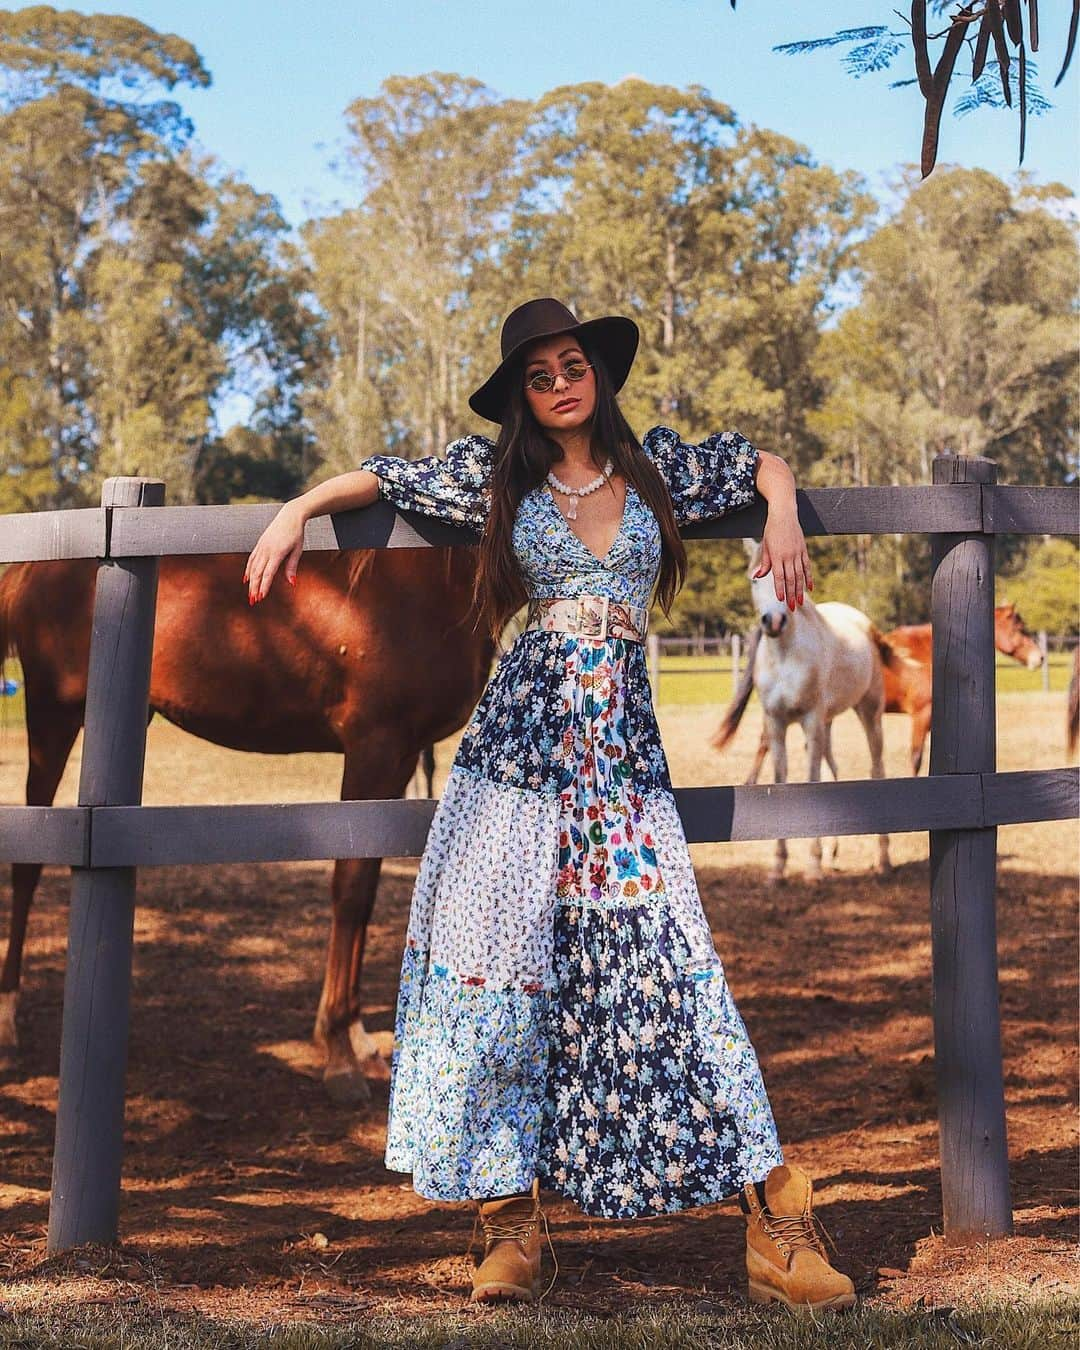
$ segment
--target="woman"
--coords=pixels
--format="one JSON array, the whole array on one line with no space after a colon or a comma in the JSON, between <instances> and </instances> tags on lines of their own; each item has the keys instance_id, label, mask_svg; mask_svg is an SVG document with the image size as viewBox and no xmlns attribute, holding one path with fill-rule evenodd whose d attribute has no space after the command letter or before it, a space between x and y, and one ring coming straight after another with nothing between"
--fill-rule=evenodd
<instances>
[{"instance_id":1,"label":"woman","mask_svg":"<svg viewBox=\"0 0 1080 1350\"><path fill-rule=\"evenodd\" d=\"M830 1266L813 1223L810 1177L784 1160L755 1053L734 1003L705 918L655 719L643 646L652 589L666 614L686 571L679 526L768 499L760 575L772 568L777 595L793 610L812 581L789 468L731 431L689 446L671 429L655 426L639 444L615 402L637 351L638 329L618 315L583 322L550 297L520 305L502 325L500 365L468 401L476 413L500 425L498 440L466 435L437 457L411 461L379 453L285 505L250 554L245 576L251 604L265 597L279 568L294 582L306 518L384 499L481 533L476 593L477 614L497 637L508 618L529 601L527 626L501 658L460 743L419 864L402 967L394 1040L386 1162L429 1199L476 1201L485 1254L473 1273L473 1299L533 1300L540 1283L540 1185L573 1199L588 1214L628 1219L738 1197L746 1218L750 1297L801 1308L851 1306L853 1282Z\"/></svg>"}]
</instances>

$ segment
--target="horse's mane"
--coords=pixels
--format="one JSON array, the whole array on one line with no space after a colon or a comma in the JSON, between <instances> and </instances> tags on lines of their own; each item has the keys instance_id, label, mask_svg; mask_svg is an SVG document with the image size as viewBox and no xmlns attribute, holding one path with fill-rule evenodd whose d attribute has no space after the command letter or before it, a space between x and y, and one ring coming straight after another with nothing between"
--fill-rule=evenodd
<instances>
[{"instance_id":1,"label":"horse's mane","mask_svg":"<svg viewBox=\"0 0 1080 1350\"><path fill-rule=\"evenodd\" d=\"M377 559L378 555L388 553L387 549L368 548L353 550L338 550L335 559L346 559L347 579L346 595L350 600L354 598L354 592L368 572L379 566ZM439 549L442 555L441 560L444 582L449 585L454 564L455 546L444 546Z\"/></svg>"},{"instance_id":2,"label":"horse's mane","mask_svg":"<svg viewBox=\"0 0 1080 1350\"><path fill-rule=\"evenodd\" d=\"M376 553L380 550L372 549L361 549L357 550L340 550L335 556L335 561L345 558L347 573L347 582L346 595L350 600L354 598L354 591L366 573L373 567Z\"/></svg>"}]
</instances>

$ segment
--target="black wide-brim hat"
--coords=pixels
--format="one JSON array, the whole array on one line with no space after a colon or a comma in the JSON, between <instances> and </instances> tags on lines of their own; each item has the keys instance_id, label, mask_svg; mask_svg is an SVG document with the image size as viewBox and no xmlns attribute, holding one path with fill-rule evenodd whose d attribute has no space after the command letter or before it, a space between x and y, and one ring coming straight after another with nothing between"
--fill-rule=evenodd
<instances>
[{"instance_id":1,"label":"black wide-brim hat","mask_svg":"<svg viewBox=\"0 0 1080 1350\"><path fill-rule=\"evenodd\" d=\"M468 403L473 411L491 421L501 423L504 418L511 380L515 377L516 360L525 346L538 339L565 333L577 333L603 361L615 392L624 384L632 365L639 342L639 331L635 322L627 317L613 315L580 322L570 309L554 298L540 298L526 302L511 312L504 321L501 332L501 362L492 374L469 398Z\"/></svg>"}]
</instances>

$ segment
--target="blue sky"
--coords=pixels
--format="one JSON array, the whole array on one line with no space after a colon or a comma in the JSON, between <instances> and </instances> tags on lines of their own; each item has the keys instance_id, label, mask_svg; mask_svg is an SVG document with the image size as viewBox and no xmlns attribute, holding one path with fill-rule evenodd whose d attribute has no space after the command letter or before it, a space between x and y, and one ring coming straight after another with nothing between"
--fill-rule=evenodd
<instances>
[{"instance_id":1,"label":"blue sky","mask_svg":"<svg viewBox=\"0 0 1080 1350\"><path fill-rule=\"evenodd\" d=\"M735 13L725 0L579 0L575 3L524 3L520 0L244 0L134 0L116 8L162 31L176 32L194 44L214 78L210 90L179 92L201 143L258 189L274 193L292 224L353 200L352 190L330 167L344 140L343 109L356 97L374 95L385 76L439 70L477 77L507 97L532 97L560 84L590 80L611 82L629 74L681 87L699 83L732 107L740 121L779 131L805 143L820 162L860 171L879 195L895 166L918 159L922 102L917 89L889 90L888 82L911 75L906 52L885 72L855 80L844 72L838 47L799 57L772 52L772 46L870 22L902 27L891 0L840 0L792 5L789 0L741 0ZM1053 112L1029 121L1024 168L1039 182L1059 181L1078 189L1077 87L1080 53L1057 91L1051 87L1061 63L1068 20L1068 0L1043 0L1040 9L1043 51L1034 58ZM984 110L960 119L946 113L938 162L985 168L1008 179L1018 166L1017 116ZM108 6L76 4L69 7L90 13ZM963 85L955 79L949 106Z\"/></svg>"}]
</instances>

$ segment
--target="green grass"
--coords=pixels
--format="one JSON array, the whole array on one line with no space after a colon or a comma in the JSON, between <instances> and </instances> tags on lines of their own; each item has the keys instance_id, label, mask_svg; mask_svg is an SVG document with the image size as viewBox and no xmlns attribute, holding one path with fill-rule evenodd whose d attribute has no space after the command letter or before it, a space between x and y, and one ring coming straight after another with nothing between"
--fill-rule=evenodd
<instances>
[{"instance_id":1,"label":"green grass","mask_svg":"<svg viewBox=\"0 0 1080 1350\"><path fill-rule=\"evenodd\" d=\"M723 706L731 699L733 688L730 658L716 655L698 656L670 656L663 657L657 701L659 705L702 705ZM1043 673L1041 669L1030 671L998 652L996 662L996 689L998 693L1041 692L1043 688ZM1071 666L1071 652L1049 653L1049 691L1064 693L1067 689Z\"/></svg>"},{"instance_id":2,"label":"green grass","mask_svg":"<svg viewBox=\"0 0 1080 1350\"><path fill-rule=\"evenodd\" d=\"M605 1318L573 1311L516 1309L433 1314L421 1317L378 1316L332 1325L301 1323L284 1326L226 1323L191 1314L91 1307L57 1316L16 1316L0 1322L1 1350L71 1350L274 1350L460 1350L518 1350L663 1350L667 1348L723 1347L727 1350L904 1350L905 1346L952 1350L959 1346L1050 1350L1075 1346L1080 1332L1080 1304L1075 1300L1059 1298L1018 1308L1002 1302L969 1307L889 1311L863 1307L842 1316L802 1318L781 1310L734 1310L673 1305Z\"/></svg>"}]
</instances>

